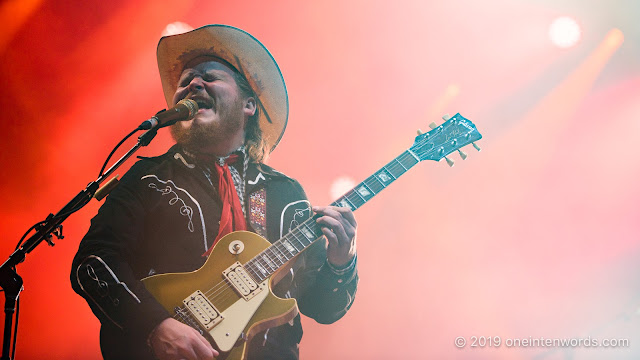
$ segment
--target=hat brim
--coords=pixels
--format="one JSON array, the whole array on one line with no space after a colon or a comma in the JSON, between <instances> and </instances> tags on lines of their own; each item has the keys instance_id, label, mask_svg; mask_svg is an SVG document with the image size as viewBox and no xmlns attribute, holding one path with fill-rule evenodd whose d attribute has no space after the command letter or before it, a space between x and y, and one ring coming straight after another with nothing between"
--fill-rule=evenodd
<instances>
[{"instance_id":1,"label":"hat brim","mask_svg":"<svg viewBox=\"0 0 640 360\"><path fill-rule=\"evenodd\" d=\"M257 105L260 109L259 121L261 129L269 151L273 151L284 133L287 124L289 107L286 86L281 72L276 62L266 47L250 34L240 29L231 26L215 24L202 27L185 33L162 37L158 43L157 56L159 72L166 101L169 106L173 106L172 102L181 73L189 62L197 57L211 55L222 59L230 64L242 75L246 78L257 97Z\"/></svg>"}]
</instances>

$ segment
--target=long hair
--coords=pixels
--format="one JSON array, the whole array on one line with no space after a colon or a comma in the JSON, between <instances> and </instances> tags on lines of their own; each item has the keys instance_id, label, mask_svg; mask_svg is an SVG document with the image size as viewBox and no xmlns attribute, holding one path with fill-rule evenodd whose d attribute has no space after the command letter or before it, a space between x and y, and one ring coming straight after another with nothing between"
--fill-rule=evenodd
<instances>
[{"instance_id":1,"label":"long hair","mask_svg":"<svg viewBox=\"0 0 640 360\"><path fill-rule=\"evenodd\" d=\"M245 145L247 153L251 161L257 163L263 163L267 160L269 152L266 141L264 140L259 121L260 113L260 107L256 104L256 109L253 115L249 117L245 127ZM246 79L238 72L234 70L233 75L234 79L241 93L245 98L252 97L258 101L258 98Z\"/></svg>"}]
</instances>

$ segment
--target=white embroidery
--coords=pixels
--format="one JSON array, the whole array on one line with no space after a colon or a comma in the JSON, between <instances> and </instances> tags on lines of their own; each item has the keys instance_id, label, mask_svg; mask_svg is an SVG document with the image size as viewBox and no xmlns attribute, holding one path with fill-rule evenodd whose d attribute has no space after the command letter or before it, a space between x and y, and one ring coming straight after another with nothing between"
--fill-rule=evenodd
<instances>
[{"instance_id":1,"label":"white embroidery","mask_svg":"<svg viewBox=\"0 0 640 360\"><path fill-rule=\"evenodd\" d=\"M156 175L151 174L143 176L140 180L148 178L154 178L161 183L166 185L170 185L174 188L182 192L188 196L198 208L200 216L203 233L204 241L204 251L208 251L208 245L206 228L203 214L200 206L198 202L194 197L190 195L188 191L179 187L171 180L164 181L159 179ZM181 207L180 213L185 216L189 216L189 230L192 232L193 225L191 221L191 217L193 213L192 209L187 215ZM174 203L179 200L184 204L184 201L178 197L176 193L177 200L176 198L172 199L173 203L172 204L170 200L170 206ZM162 192L163 190L157 188L156 185L156 190ZM149 187L153 188L152 183L150 183ZM170 188L169 194L172 190L175 194L175 192ZM191 209L191 208L185 205L187 208Z\"/></svg>"},{"instance_id":2,"label":"white embroidery","mask_svg":"<svg viewBox=\"0 0 640 360\"><path fill-rule=\"evenodd\" d=\"M174 155L174 159L178 159L181 160L183 164L187 167L191 169L195 168L195 165L193 164L187 163L183 156L179 153L175 153Z\"/></svg>"},{"instance_id":3,"label":"white embroidery","mask_svg":"<svg viewBox=\"0 0 640 360\"><path fill-rule=\"evenodd\" d=\"M288 204L285 206L281 214L280 227L280 238L284 237L284 217L286 212L289 207L301 203L307 203L307 208L300 210L295 210L294 216L289 228L285 230L288 232L299 224L297 224L296 216L301 216L303 212L307 210L311 210L310 202L307 200L299 200ZM294 227L294 222L296 223Z\"/></svg>"},{"instance_id":4,"label":"white embroidery","mask_svg":"<svg viewBox=\"0 0 640 360\"><path fill-rule=\"evenodd\" d=\"M193 213L193 209L185 203L171 187L167 185L163 188L159 188L155 183L152 182L148 184L148 187L152 188L162 193L162 195L174 195L174 197L169 200L169 205L174 205L179 200L182 204L179 210L181 215L186 216L189 218L188 224L188 228L190 232L194 232L194 226L192 220Z\"/></svg>"},{"instance_id":5,"label":"white embroidery","mask_svg":"<svg viewBox=\"0 0 640 360\"><path fill-rule=\"evenodd\" d=\"M253 185L255 185L260 179L265 180L266 180L262 173L259 173L256 177L256 179L252 181L250 180L248 180L248 184Z\"/></svg>"},{"instance_id":6,"label":"white embroidery","mask_svg":"<svg viewBox=\"0 0 640 360\"><path fill-rule=\"evenodd\" d=\"M116 275L104 261L99 257L94 255L90 255L76 268L76 281L80 287L94 303L105 315L110 320L117 326L122 329L123 327L110 317L93 297L86 291L80 279L79 273L83 265L90 259L95 259L101 263L108 271L118 285L122 285L125 290L139 303L142 303L139 299L128 287L125 282L120 282ZM100 280L96 275L92 267L88 264L86 264L89 277L98 283L98 287L102 289L106 289L108 296L108 284L105 280ZM120 301L116 298L114 299L109 296L116 307Z\"/></svg>"}]
</instances>

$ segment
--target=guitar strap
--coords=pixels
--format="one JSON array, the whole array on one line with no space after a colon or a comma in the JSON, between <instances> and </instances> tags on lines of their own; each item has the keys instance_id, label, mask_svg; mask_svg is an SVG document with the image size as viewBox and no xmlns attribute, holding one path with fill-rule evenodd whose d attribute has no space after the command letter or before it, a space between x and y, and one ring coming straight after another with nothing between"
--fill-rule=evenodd
<instances>
[{"instance_id":1,"label":"guitar strap","mask_svg":"<svg viewBox=\"0 0 640 360\"><path fill-rule=\"evenodd\" d=\"M258 190L251 193L249 197L249 221L251 226L257 234L265 238L266 238L267 234L266 219L266 188L262 188Z\"/></svg>"}]
</instances>

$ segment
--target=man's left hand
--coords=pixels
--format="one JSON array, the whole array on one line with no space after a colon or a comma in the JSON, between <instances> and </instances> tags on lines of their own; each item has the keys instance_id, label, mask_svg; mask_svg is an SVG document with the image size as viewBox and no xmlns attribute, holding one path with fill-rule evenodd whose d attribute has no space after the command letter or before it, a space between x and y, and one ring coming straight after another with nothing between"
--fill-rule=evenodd
<instances>
[{"instance_id":1,"label":"man's left hand","mask_svg":"<svg viewBox=\"0 0 640 360\"><path fill-rule=\"evenodd\" d=\"M357 224L353 213L350 208L332 206L324 207L312 207L313 211L321 215L316 222L322 226L322 231L328 240L327 258L331 265L337 268L344 268L352 261L356 254L356 236Z\"/></svg>"}]
</instances>

